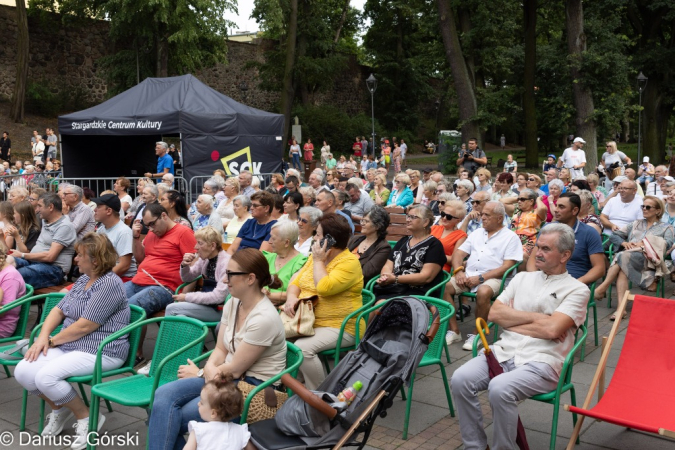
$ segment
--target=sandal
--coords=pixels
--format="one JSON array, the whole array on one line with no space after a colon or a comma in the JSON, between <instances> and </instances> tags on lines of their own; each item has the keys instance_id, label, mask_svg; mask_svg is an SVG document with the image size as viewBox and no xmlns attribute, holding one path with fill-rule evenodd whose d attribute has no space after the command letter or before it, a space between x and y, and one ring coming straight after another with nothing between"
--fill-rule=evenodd
<instances>
[{"instance_id":1,"label":"sandal","mask_svg":"<svg viewBox=\"0 0 675 450\"><path fill-rule=\"evenodd\" d=\"M615 321L617 316L617 314L615 311L610 317L610 321ZM621 320L625 319L627 317L627 313L624 312L623 317L622 315Z\"/></svg>"},{"instance_id":2,"label":"sandal","mask_svg":"<svg viewBox=\"0 0 675 450\"><path fill-rule=\"evenodd\" d=\"M460 304L460 307L463 313L463 317L465 318L469 316L471 312L471 306L468 304ZM456 318L457 320L461 320L460 314L458 311L456 314Z\"/></svg>"},{"instance_id":3,"label":"sandal","mask_svg":"<svg viewBox=\"0 0 675 450\"><path fill-rule=\"evenodd\" d=\"M142 356L136 356L134 364L134 368L145 364L148 361Z\"/></svg>"}]
</instances>

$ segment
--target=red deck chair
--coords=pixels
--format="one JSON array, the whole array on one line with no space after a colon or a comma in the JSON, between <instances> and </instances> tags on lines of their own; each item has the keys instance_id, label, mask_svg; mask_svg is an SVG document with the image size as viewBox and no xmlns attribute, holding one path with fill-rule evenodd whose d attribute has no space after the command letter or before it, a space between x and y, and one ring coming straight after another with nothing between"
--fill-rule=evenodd
<instances>
[{"instance_id":1,"label":"red deck chair","mask_svg":"<svg viewBox=\"0 0 675 450\"><path fill-rule=\"evenodd\" d=\"M672 357L672 350L675 346L675 301L654 297L638 295L632 296L627 292L619 307L617 318L622 317L628 302L633 300L633 307L627 332L619 360L608 388L603 396L604 372L609 353L620 324L619 320L615 321L604 349L585 402L581 408L565 405L566 410L580 415L567 448L572 449L578 436L585 416L591 417L621 426L675 438L675 392L670 388L675 378L675 363ZM589 409L595 391L600 383L599 402Z\"/></svg>"}]
</instances>

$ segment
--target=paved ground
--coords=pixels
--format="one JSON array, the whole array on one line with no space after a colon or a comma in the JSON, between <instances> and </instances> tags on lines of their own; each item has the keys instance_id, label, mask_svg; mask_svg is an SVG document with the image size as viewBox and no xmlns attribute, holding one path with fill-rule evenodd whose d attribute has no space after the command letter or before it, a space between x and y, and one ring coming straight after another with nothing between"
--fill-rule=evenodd
<instances>
[{"instance_id":1,"label":"paved ground","mask_svg":"<svg viewBox=\"0 0 675 450\"><path fill-rule=\"evenodd\" d=\"M425 450L462 448L457 419L450 417L439 368L425 368L418 371L414 391L408 441L401 440L405 405L403 401L396 401L385 419L379 419L368 443L368 449L395 450ZM0 444L12 449L29 448L61 449L66 447L57 443L42 446L35 443L19 445L20 437L25 441L36 433L39 414L39 403L33 398L29 398L27 427L29 432L20 436L19 429L22 391L13 379L0 376ZM623 429L619 427L586 419L582 432L580 449L660 449L675 448L674 442ZM106 414L107 420L102 431L111 436L128 436L133 440L123 445L119 443L102 448L127 449L144 449L146 434L146 414L144 410L113 405L115 412ZM528 400L520 404L520 414L526 430L531 450L548 448L551 428L552 406ZM595 348L590 327L585 362L576 361L572 379L576 386L578 403L582 405L600 357L600 348ZM565 448L572 431L571 414L561 410L556 448ZM470 353L462 350L460 344L454 344L450 349L452 364L445 364L448 377L461 365L471 357ZM601 300L598 306L599 328L600 336L609 334L612 323L608 320L612 311L608 309L606 300ZM607 376L609 382L616 364L628 321L621 323L621 333L609 358ZM480 398L484 406L485 424L490 440L492 431L491 416L485 393ZM151 355L157 328L152 326L145 344L146 355ZM460 325L462 333L472 331L474 315ZM12 444L6 445L6 431L11 432L15 440ZM673 292L673 284L667 281L666 285L668 296ZM73 429L69 423L64 434L73 434ZM562 403L569 403L569 396L564 394ZM209 339L209 347L214 344Z\"/></svg>"}]
</instances>

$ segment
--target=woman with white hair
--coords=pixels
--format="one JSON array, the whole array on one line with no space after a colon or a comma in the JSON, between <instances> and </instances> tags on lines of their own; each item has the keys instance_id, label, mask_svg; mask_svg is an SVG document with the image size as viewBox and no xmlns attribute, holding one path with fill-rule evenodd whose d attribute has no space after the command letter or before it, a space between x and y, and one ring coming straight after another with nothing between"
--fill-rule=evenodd
<instances>
[{"instance_id":1,"label":"woman with white hair","mask_svg":"<svg viewBox=\"0 0 675 450\"><path fill-rule=\"evenodd\" d=\"M548 183L549 189L549 194L541 197L543 204L547 207L547 211L546 222L551 222L553 219L553 210L557 204L558 199L562 193L564 188L564 183L559 179L553 179Z\"/></svg>"},{"instance_id":2,"label":"woman with white hair","mask_svg":"<svg viewBox=\"0 0 675 450\"><path fill-rule=\"evenodd\" d=\"M226 243L231 244L237 236L241 228L248 219L252 218L250 213L251 201L249 197L245 195L239 195L233 198L233 205L234 217L228 221L227 227L225 228L226 236Z\"/></svg>"},{"instance_id":3,"label":"woman with white hair","mask_svg":"<svg viewBox=\"0 0 675 450\"><path fill-rule=\"evenodd\" d=\"M438 216L440 214L439 209L439 205L437 195L437 183L431 180L423 183L422 187L423 189L423 195L422 199L421 204L429 207L433 211L434 216Z\"/></svg>"},{"instance_id":4,"label":"woman with white hair","mask_svg":"<svg viewBox=\"0 0 675 450\"><path fill-rule=\"evenodd\" d=\"M274 305L280 305L286 302L288 285L292 277L300 270L307 260L307 256L299 252L295 248L299 234L299 229L297 221L285 220L281 220L274 224L271 229L269 243L272 248L272 252L262 251L269 264L270 274L275 275L283 282L282 286L277 289L264 288L263 291Z\"/></svg>"},{"instance_id":5,"label":"woman with white hair","mask_svg":"<svg viewBox=\"0 0 675 450\"><path fill-rule=\"evenodd\" d=\"M319 220L323 214L321 210L315 207L305 206L298 211L298 222L299 234L297 242L294 244L294 248L307 257L311 253L311 249L319 222Z\"/></svg>"},{"instance_id":6,"label":"woman with white hair","mask_svg":"<svg viewBox=\"0 0 675 450\"><path fill-rule=\"evenodd\" d=\"M215 199L212 195L205 194L200 195L195 203L196 204L197 214L193 223L193 229L196 231L207 226L211 226L218 230L223 230L222 221L220 217L214 210L214 205Z\"/></svg>"},{"instance_id":7,"label":"woman with white hair","mask_svg":"<svg viewBox=\"0 0 675 450\"><path fill-rule=\"evenodd\" d=\"M414 194L410 187L411 183L411 179L406 173L398 173L394 179L394 187L388 199L386 206L389 207L401 207L405 208L408 206L413 204L414 200Z\"/></svg>"},{"instance_id":8,"label":"woman with white hair","mask_svg":"<svg viewBox=\"0 0 675 450\"><path fill-rule=\"evenodd\" d=\"M602 236L604 228L598 216L594 214L593 201L594 197L590 190L582 190L577 193L581 200L581 206L580 211L577 217L578 220L592 227Z\"/></svg>"},{"instance_id":9,"label":"woman with white hair","mask_svg":"<svg viewBox=\"0 0 675 450\"><path fill-rule=\"evenodd\" d=\"M237 177L231 177L226 179L224 183L223 194L224 192L223 200L221 200L216 210L217 214L221 217L224 229L228 226L230 221L235 217L234 206L234 200L240 193L240 185Z\"/></svg>"},{"instance_id":10,"label":"woman with white hair","mask_svg":"<svg viewBox=\"0 0 675 450\"><path fill-rule=\"evenodd\" d=\"M215 198L216 194L222 189L223 185L219 184L217 178L220 178L222 181L222 177L214 176L205 181L202 188L202 194L210 195L214 197L214 201L213 205L214 211L219 206L219 202ZM196 200L190 207L188 213L189 219L195 222L196 217L198 213L196 206Z\"/></svg>"},{"instance_id":11,"label":"woman with white hair","mask_svg":"<svg viewBox=\"0 0 675 450\"><path fill-rule=\"evenodd\" d=\"M137 194L138 194L131 204L127 211L126 219L130 219L136 216L139 209L144 203L143 196L143 190L146 185L154 185L154 183L151 179L147 178L140 178L137 182Z\"/></svg>"},{"instance_id":12,"label":"woman with white hair","mask_svg":"<svg viewBox=\"0 0 675 450\"><path fill-rule=\"evenodd\" d=\"M472 211L471 195L473 194L474 190L474 184L470 180L466 179L461 179L456 184L455 193L459 200L463 201L466 207L467 214Z\"/></svg>"}]
</instances>

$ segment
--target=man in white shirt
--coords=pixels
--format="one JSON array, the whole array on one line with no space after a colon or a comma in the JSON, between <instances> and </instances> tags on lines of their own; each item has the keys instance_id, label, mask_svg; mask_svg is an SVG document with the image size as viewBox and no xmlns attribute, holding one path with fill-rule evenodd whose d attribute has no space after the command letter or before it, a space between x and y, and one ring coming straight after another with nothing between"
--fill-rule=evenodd
<instances>
[{"instance_id":1,"label":"man in white shirt","mask_svg":"<svg viewBox=\"0 0 675 450\"><path fill-rule=\"evenodd\" d=\"M645 195L651 195L663 199L666 197L663 191L663 188L667 182L673 181L672 177L668 177L668 169L665 165L660 165L655 168L655 172L654 181L649 182L646 187Z\"/></svg>"},{"instance_id":2,"label":"man in white shirt","mask_svg":"<svg viewBox=\"0 0 675 450\"><path fill-rule=\"evenodd\" d=\"M41 135L35 136L36 142L32 146L32 153L34 164L41 163L43 160L45 145Z\"/></svg>"},{"instance_id":3,"label":"man in white shirt","mask_svg":"<svg viewBox=\"0 0 675 450\"><path fill-rule=\"evenodd\" d=\"M408 147L403 138L400 141L400 149L401 153L402 165L407 168L407 164L406 155Z\"/></svg>"},{"instance_id":4,"label":"man in white shirt","mask_svg":"<svg viewBox=\"0 0 675 450\"><path fill-rule=\"evenodd\" d=\"M503 222L505 211L503 204L496 201L490 201L485 204L481 213L482 227L473 232L460 247L453 252L452 259L452 266L454 270L454 275L446 285L444 299L452 303L454 295L464 292L476 292L476 316L487 320L491 299L498 293L504 273L518 262L523 260L522 242L514 232L503 226ZM450 330L446 336L446 342L457 342L461 340L455 317L451 316L449 323ZM463 349L468 351L472 349L474 334L468 334ZM462 262L468 257L466 263Z\"/></svg>"},{"instance_id":5,"label":"man in white shirt","mask_svg":"<svg viewBox=\"0 0 675 450\"><path fill-rule=\"evenodd\" d=\"M563 153L558 162L558 167L564 167L569 169L573 180L577 179L584 176L584 168L586 164L586 159L585 152L582 150L583 146L586 142L580 136L574 139L571 147L567 148Z\"/></svg>"},{"instance_id":6,"label":"man in white shirt","mask_svg":"<svg viewBox=\"0 0 675 450\"><path fill-rule=\"evenodd\" d=\"M120 277L123 282L130 281L137 272L137 266L133 256L133 234L131 229L121 221L119 212L121 208L121 203L118 196L113 194L106 194L91 200L97 205L94 211L94 219L102 225L98 227L97 232L101 234L105 234L112 244L118 255L117 264L113 267L112 271Z\"/></svg>"},{"instance_id":7,"label":"man in white shirt","mask_svg":"<svg viewBox=\"0 0 675 450\"><path fill-rule=\"evenodd\" d=\"M516 449L517 445L515 441L518 417L518 402L538 394L548 392L556 388L564 360L573 347L575 330L585 322L590 293L589 288L566 272L566 264L574 251L575 235L568 225L553 223L542 229L536 245L536 272L520 272L493 304L489 314L489 320L496 323L503 330L498 341L490 347L505 373L490 379L486 356L482 354L463 365L452 376L451 385L458 412L461 436L466 449L488 449L487 437L483 428L481 406L478 397L480 391L487 390L493 416L493 448Z\"/></svg>"},{"instance_id":8,"label":"man in white shirt","mask_svg":"<svg viewBox=\"0 0 675 450\"><path fill-rule=\"evenodd\" d=\"M638 219L643 219L643 216L641 207L643 202L641 197L637 196L637 186L636 182L626 179L620 183L618 189L619 195L612 198L607 202L600 215L600 220L604 227L604 235L611 235L613 231L624 227L628 224Z\"/></svg>"}]
</instances>

